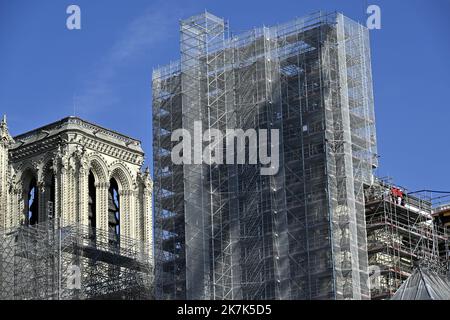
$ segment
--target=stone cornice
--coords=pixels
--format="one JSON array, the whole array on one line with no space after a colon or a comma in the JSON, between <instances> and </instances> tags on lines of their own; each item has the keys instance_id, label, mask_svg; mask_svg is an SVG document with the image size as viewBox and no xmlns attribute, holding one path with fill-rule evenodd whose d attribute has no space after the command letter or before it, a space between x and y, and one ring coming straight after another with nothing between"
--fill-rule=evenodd
<instances>
[{"instance_id":1,"label":"stone cornice","mask_svg":"<svg viewBox=\"0 0 450 320\"><path fill-rule=\"evenodd\" d=\"M140 152L122 145L118 145L102 139L92 136L81 131L77 131L77 137L69 142L63 141L63 137L60 135L46 137L28 144L17 145L13 148L9 150L10 156L12 162L25 159L30 157L34 157L39 154L47 153L51 150L56 150L61 145L79 145L87 149L110 156L117 159L131 163L135 165L141 165L143 161L143 152ZM70 130L69 134L75 132Z\"/></svg>"},{"instance_id":2,"label":"stone cornice","mask_svg":"<svg viewBox=\"0 0 450 320\"><path fill-rule=\"evenodd\" d=\"M18 141L9 151L10 157L13 162L19 159L23 159L36 156L38 154L47 153L49 150L56 149L61 142L61 137L57 136L53 136L48 138L42 139L30 144L22 144Z\"/></svg>"},{"instance_id":3,"label":"stone cornice","mask_svg":"<svg viewBox=\"0 0 450 320\"><path fill-rule=\"evenodd\" d=\"M76 117L69 117L48 125L38 128L15 137L16 143L12 148L16 148L31 143L46 137L60 135L64 132L79 132L96 138L97 139L105 140L105 142L116 144L119 146L127 148L135 152L143 154L140 141L129 137L120 133L116 132L86 121Z\"/></svg>"},{"instance_id":4,"label":"stone cornice","mask_svg":"<svg viewBox=\"0 0 450 320\"><path fill-rule=\"evenodd\" d=\"M103 154L108 155L117 159L138 165L141 165L143 161L143 153L139 153L133 150L128 149L122 146L118 146L101 140L86 136L80 138L79 143L83 146L87 148Z\"/></svg>"}]
</instances>

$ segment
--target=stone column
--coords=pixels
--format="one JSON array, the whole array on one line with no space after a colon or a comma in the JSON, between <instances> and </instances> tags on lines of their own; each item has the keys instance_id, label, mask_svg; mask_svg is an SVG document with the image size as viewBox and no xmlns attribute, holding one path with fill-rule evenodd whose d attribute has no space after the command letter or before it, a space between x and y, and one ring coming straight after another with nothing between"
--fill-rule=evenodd
<instances>
[{"instance_id":1,"label":"stone column","mask_svg":"<svg viewBox=\"0 0 450 320\"><path fill-rule=\"evenodd\" d=\"M95 184L96 192L96 214L97 228L107 233L108 231L108 192L109 184L106 182L99 182Z\"/></svg>"},{"instance_id":2,"label":"stone column","mask_svg":"<svg viewBox=\"0 0 450 320\"><path fill-rule=\"evenodd\" d=\"M77 171L75 166L70 165L68 172L68 186L66 190L66 195L68 203L69 209L69 220L71 225L77 224L78 206L78 190Z\"/></svg>"},{"instance_id":3,"label":"stone column","mask_svg":"<svg viewBox=\"0 0 450 320\"><path fill-rule=\"evenodd\" d=\"M2 141L0 141L0 229L6 227L6 217L8 209L7 206L7 181L8 177L7 173L8 167L8 150L5 143Z\"/></svg>"},{"instance_id":4,"label":"stone column","mask_svg":"<svg viewBox=\"0 0 450 320\"><path fill-rule=\"evenodd\" d=\"M136 201L136 193L138 193L134 190L129 190L129 197L128 202L129 206L128 210L129 220L129 234L130 238L135 239L139 239L137 238L136 229L137 222Z\"/></svg>"},{"instance_id":5,"label":"stone column","mask_svg":"<svg viewBox=\"0 0 450 320\"><path fill-rule=\"evenodd\" d=\"M131 215L132 191L130 190L119 190L120 214L120 235L129 238L132 236L131 233Z\"/></svg>"},{"instance_id":6,"label":"stone column","mask_svg":"<svg viewBox=\"0 0 450 320\"><path fill-rule=\"evenodd\" d=\"M147 170L141 177L139 184L139 193L138 197L139 207L136 213L139 217L138 223L139 233L137 234L138 240L142 241L146 245L146 250L145 254L150 256L151 259L153 259L153 228L152 205L152 183L149 176L149 172Z\"/></svg>"},{"instance_id":7,"label":"stone column","mask_svg":"<svg viewBox=\"0 0 450 320\"><path fill-rule=\"evenodd\" d=\"M134 234L134 238L140 241L142 241L143 232L141 230L142 225L143 221L142 208L142 198L141 200L142 188L140 184L137 186L137 190L133 192L134 196L134 213L133 211L134 221L132 227Z\"/></svg>"},{"instance_id":8,"label":"stone column","mask_svg":"<svg viewBox=\"0 0 450 320\"><path fill-rule=\"evenodd\" d=\"M62 226L72 225L77 223L78 209L78 204L79 194L77 174L75 159L66 155L63 158L61 169L61 204L62 210L61 214L62 218Z\"/></svg>"},{"instance_id":9,"label":"stone column","mask_svg":"<svg viewBox=\"0 0 450 320\"><path fill-rule=\"evenodd\" d=\"M8 131L8 127L5 114L0 122L0 229L5 227L7 223L7 213L9 209L7 203L8 205L8 179L10 178L9 173L9 149L10 145L14 142Z\"/></svg>"},{"instance_id":10,"label":"stone column","mask_svg":"<svg viewBox=\"0 0 450 320\"><path fill-rule=\"evenodd\" d=\"M78 190L79 203L78 210L79 210L78 215L79 219L78 223L86 227L89 223L88 220L88 215L89 207L88 209L89 199L89 185L88 187L89 168L82 162L79 168L78 181L79 179Z\"/></svg>"},{"instance_id":11,"label":"stone column","mask_svg":"<svg viewBox=\"0 0 450 320\"><path fill-rule=\"evenodd\" d=\"M143 197L142 206L142 211L141 215L143 220L144 225L143 229L144 233L141 240L146 244L148 253L153 263L153 227L152 204L152 185L150 181L144 184L144 191L142 197Z\"/></svg>"},{"instance_id":12,"label":"stone column","mask_svg":"<svg viewBox=\"0 0 450 320\"><path fill-rule=\"evenodd\" d=\"M7 228L14 227L20 225L20 221L23 217L23 212L19 207L19 202L22 192L21 188L20 188L16 185L11 185L10 201L9 216L7 220Z\"/></svg>"},{"instance_id":13,"label":"stone column","mask_svg":"<svg viewBox=\"0 0 450 320\"><path fill-rule=\"evenodd\" d=\"M59 212L58 212L61 218L61 226L66 226L70 223L69 220L69 205L68 201L69 177L68 178L69 173L66 164L62 163L59 174L59 181L58 185L59 193L59 207L58 205Z\"/></svg>"},{"instance_id":14,"label":"stone column","mask_svg":"<svg viewBox=\"0 0 450 320\"><path fill-rule=\"evenodd\" d=\"M61 189L61 172L59 164L59 160L56 156L53 160L53 171L55 175L55 193L54 214L54 218L59 217L61 217L62 212L61 203L62 198L61 197L62 192Z\"/></svg>"}]
</instances>

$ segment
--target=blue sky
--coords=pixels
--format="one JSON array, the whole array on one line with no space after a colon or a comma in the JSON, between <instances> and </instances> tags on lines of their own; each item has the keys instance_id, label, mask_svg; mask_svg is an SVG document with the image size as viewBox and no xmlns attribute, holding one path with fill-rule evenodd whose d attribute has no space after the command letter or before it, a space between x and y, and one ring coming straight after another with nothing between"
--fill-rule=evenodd
<instances>
[{"instance_id":1,"label":"blue sky","mask_svg":"<svg viewBox=\"0 0 450 320\"><path fill-rule=\"evenodd\" d=\"M257 26L277 24L319 10L332 11L337 10L358 21L366 21L365 9L370 3L381 6L382 28L371 32L373 74L380 164L379 175L393 177L397 183L414 190L425 188L450 191L450 103L450 0L381 1L351 0L279 0L275 1L255 0L166 0L162 1L144 0L0 0L0 113L7 113L11 134L17 134L73 114L75 101L75 114L85 119L140 139L147 154L147 164L151 165L151 70L179 57L178 20L206 10L229 20L232 32L238 33ZM66 7L74 3L81 7L82 29L70 31L66 27Z\"/></svg>"}]
</instances>

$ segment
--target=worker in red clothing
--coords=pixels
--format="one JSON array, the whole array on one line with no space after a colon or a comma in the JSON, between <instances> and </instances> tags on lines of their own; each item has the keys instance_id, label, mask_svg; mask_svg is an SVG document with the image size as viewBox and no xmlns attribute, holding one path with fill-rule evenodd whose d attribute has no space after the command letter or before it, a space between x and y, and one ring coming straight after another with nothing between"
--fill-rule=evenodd
<instances>
[{"instance_id":1,"label":"worker in red clothing","mask_svg":"<svg viewBox=\"0 0 450 320\"><path fill-rule=\"evenodd\" d=\"M391 191L392 200L395 204L402 205L403 201L403 193L399 188L393 187L392 186Z\"/></svg>"},{"instance_id":2,"label":"worker in red clothing","mask_svg":"<svg viewBox=\"0 0 450 320\"><path fill-rule=\"evenodd\" d=\"M396 201L396 196L397 192L395 187L391 187L391 200L394 204Z\"/></svg>"}]
</instances>

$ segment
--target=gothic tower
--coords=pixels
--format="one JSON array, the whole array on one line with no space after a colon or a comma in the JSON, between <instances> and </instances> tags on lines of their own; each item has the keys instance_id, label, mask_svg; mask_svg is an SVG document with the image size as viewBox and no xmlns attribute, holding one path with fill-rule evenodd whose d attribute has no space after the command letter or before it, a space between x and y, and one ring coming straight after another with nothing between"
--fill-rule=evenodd
<instances>
[{"instance_id":1,"label":"gothic tower","mask_svg":"<svg viewBox=\"0 0 450 320\"><path fill-rule=\"evenodd\" d=\"M62 227L71 225L84 226L93 234L98 230L109 233L109 241L120 243L120 238L124 237L145 243L150 256L153 244L152 227L152 184L149 171L142 172L141 168L144 160L144 154L139 141L75 117L70 117L17 136L14 140L9 136L5 120L1 123L0 168L1 179L0 192L0 221L4 229L23 225L33 225L58 217ZM9 182L9 201L5 191ZM9 210L4 207L9 202ZM8 170L8 152L10 169Z\"/></svg>"}]
</instances>

